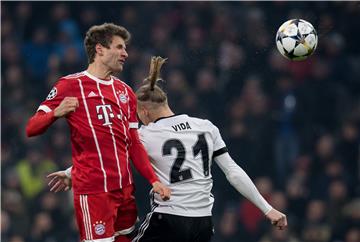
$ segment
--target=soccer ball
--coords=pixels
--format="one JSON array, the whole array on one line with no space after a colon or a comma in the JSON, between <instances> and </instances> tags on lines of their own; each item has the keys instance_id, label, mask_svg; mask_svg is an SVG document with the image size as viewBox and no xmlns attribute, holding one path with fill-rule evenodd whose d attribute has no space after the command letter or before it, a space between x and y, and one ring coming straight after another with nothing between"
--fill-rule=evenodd
<instances>
[{"instance_id":1,"label":"soccer ball","mask_svg":"<svg viewBox=\"0 0 360 242\"><path fill-rule=\"evenodd\" d=\"M285 57L291 60L299 61L304 60L314 52L317 46L318 42L318 37L316 31L310 22L300 19L291 19L282 24L279 28L276 35L276 45L279 52Z\"/></svg>"}]
</instances>

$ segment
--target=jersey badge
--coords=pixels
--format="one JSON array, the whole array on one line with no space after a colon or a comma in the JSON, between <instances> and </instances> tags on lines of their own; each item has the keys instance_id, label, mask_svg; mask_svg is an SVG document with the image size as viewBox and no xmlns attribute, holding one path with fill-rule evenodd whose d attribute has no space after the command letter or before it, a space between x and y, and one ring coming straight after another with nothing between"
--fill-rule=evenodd
<instances>
[{"instance_id":1,"label":"jersey badge","mask_svg":"<svg viewBox=\"0 0 360 242\"><path fill-rule=\"evenodd\" d=\"M46 99L46 100L50 100L56 97L57 93L57 88L55 87L54 86L48 95Z\"/></svg>"},{"instance_id":2,"label":"jersey badge","mask_svg":"<svg viewBox=\"0 0 360 242\"><path fill-rule=\"evenodd\" d=\"M123 103L129 102L128 101L128 100L127 96L123 93L122 92L119 96L120 101Z\"/></svg>"},{"instance_id":3,"label":"jersey badge","mask_svg":"<svg viewBox=\"0 0 360 242\"><path fill-rule=\"evenodd\" d=\"M98 235L103 235L105 232L105 227L106 223L102 221L97 221L95 222L97 223L93 224L95 232Z\"/></svg>"}]
</instances>

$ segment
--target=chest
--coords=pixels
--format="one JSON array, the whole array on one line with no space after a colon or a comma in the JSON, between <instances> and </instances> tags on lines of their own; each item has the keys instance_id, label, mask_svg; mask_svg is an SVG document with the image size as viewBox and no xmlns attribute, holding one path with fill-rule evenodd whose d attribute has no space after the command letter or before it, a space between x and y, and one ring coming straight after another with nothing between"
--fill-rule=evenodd
<instances>
[{"instance_id":1,"label":"chest","mask_svg":"<svg viewBox=\"0 0 360 242\"><path fill-rule=\"evenodd\" d=\"M106 126L111 124L117 120L125 121L129 119L130 113L130 100L129 95L126 88L122 85L105 85L89 83L84 83L79 89L76 96L78 97L79 103L79 113L90 118L95 122Z\"/></svg>"}]
</instances>

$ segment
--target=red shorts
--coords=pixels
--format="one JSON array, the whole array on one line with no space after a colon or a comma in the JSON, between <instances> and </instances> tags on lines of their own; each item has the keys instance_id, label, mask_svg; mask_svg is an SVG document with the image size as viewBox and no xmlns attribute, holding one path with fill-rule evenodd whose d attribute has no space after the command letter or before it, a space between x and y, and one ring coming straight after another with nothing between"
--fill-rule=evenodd
<instances>
[{"instance_id":1,"label":"red shorts","mask_svg":"<svg viewBox=\"0 0 360 242\"><path fill-rule=\"evenodd\" d=\"M134 185L130 185L122 189L106 193L82 195L80 194L74 194L74 205L77 223L79 228L80 236L81 240L92 240L109 238L110 240L116 234L125 234L130 233L133 229L137 219L137 210L134 195Z\"/></svg>"}]
</instances>

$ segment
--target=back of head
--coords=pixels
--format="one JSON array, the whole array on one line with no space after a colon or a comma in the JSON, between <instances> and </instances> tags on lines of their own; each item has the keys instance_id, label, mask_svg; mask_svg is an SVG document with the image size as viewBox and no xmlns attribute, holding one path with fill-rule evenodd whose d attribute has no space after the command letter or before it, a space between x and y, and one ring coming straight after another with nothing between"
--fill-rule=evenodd
<instances>
[{"instance_id":1,"label":"back of head","mask_svg":"<svg viewBox=\"0 0 360 242\"><path fill-rule=\"evenodd\" d=\"M149 77L145 78L144 83L136 92L137 99L139 104L143 104L152 107L167 105L167 95L157 84L158 81L162 80L160 77L160 71L163 64L165 63L166 59L159 57L152 57L150 66Z\"/></svg>"},{"instance_id":2,"label":"back of head","mask_svg":"<svg viewBox=\"0 0 360 242\"><path fill-rule=\"evenodd\" d=\"M94 61L96 52L95 47L98 43L107 48L109 48L112 40L113 36L118 36L122 38L125 42L126 44L130 41L131 35L126 28L123 27L112 23L105 23L101 25L95 25L90 28L87 32L84 40L84 44L85 48L88 58L88 63L90 64Z\"/></svg>"}]
</instances>

